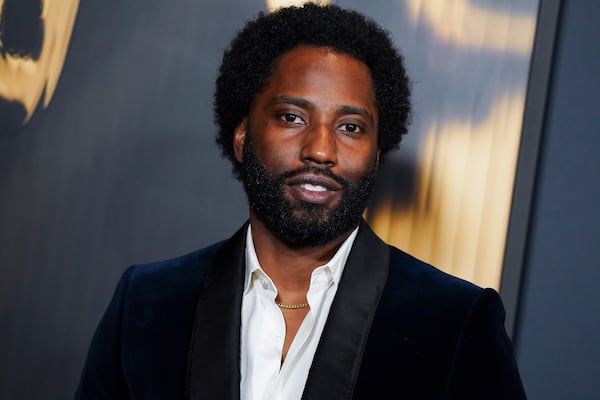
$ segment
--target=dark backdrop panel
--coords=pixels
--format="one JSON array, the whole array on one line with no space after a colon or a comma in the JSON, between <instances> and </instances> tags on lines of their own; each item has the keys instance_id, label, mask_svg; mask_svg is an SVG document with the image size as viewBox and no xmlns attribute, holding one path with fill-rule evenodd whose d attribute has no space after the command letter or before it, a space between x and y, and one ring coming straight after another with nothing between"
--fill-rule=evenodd
<instances>
[{"instance_id":1,"label":"dark backdrop panel","mask_svg":"<svg viewBox=\"0 0 600 400\"><path fill-rule=\"evenodd\" d=\"M518 358L524 383L531 399L561 400L566 399L600 399L600 353L600 306L598 246L600 235L600 185L600 158L598 154L600 147L598 108L600 104L600 53L597 48L600 37L600 3L593 0L562 1L562 9L541 154L531 228L517 334Z\"/></svg>"},{"instance_id":2,"label":"dark backdrop panel","mask_svg":"<svg viewBox=\"0 0 600 400\"><path fill-rule=\"evenodd\" d=\"M48 110L39 109L21 133L0 136L0 399L66 399L72 397L91 335L122 270L132 263L165 258L190 251L229 235L247 216L243 190L231 179L230 166L220 158L214 142L215 131L212 121L212 95L217 66L223 49L242 22L266 7L263 1L130 0L126 1L87 0L81 1L69 51L59 85Z\"/></svg>"}]
</instances>

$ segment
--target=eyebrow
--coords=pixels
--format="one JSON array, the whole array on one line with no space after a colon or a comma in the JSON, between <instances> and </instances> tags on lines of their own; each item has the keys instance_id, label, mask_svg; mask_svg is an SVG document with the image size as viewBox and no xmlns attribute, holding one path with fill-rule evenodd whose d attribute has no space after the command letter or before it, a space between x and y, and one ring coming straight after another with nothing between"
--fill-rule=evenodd
<instances>
[{"instance_id":1,"label":"eyebrow","mask_svg":"<svg viewBox=\"0 0 600 400\"><path fill-rule=\"evenodd\" d=\"M297 106L302 108L309 109L314 109L314 104L309 101L305 99L286 95L282 95L274 98L268 103L268 107L280 104L288 104Z\"/></svg>"},{"instance_id":2,"label":"eyebrow","mask_svg":"<svg viewBox=\"0 0 600 400\"><path fill-rule=\"evenodd\" d=\"M282 95L274 98L268 103L268 107L280 104L288 104L307 109L311 110L315 108L313 103L305 99L297 97L286 95ZM346 114L351 114L360 115L368 119L372 123L374 123L374 118L371 112L369 112L366 108L347 105L341 105L337 110L337 114L343 115Z\"/></svg>"}]
</instances>

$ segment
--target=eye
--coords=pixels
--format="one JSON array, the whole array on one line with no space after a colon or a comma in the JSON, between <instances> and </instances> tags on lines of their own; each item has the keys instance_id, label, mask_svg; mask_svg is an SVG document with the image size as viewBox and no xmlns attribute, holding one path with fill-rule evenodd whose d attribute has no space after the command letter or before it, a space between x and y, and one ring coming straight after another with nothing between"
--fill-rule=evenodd
<instances>
[{"instance_id":1,"label":"eye","mask_svg":"<svg viewBox=\"0 0 600 400\"><path fill-rule=\"evenodd\" d=\"M280 118L285 122L292 125L304 125L305 121L299 116L295 114L289 113L284 113L279 116L279 118Z\"/></svg>"},{"instance_id":2,"label":"eye","mask_svg":"<svg viewBox=\"0 0 600 400\"><path fill-rule=\"evenodd\" d=\"M338 126L338 130L344 133L361 133L363 130L359 125L351 123L346 123Z\"/></svg>"}]
</instances>

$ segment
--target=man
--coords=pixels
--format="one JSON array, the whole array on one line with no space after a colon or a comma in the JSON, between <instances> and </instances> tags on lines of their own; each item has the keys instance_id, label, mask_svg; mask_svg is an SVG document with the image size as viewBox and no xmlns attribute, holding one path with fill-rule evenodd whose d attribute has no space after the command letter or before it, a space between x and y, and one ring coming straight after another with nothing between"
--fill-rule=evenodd
<instances>
[{"instance_id":1,"label":"man","mask_svg":"<svg viewBox=\"0 0 600 400\"><path fill-rule=\"evenodd\" d=\"M496 291L483 289L443 273L382 242L360 218L370 195L378 166L387 153L396 148L406 128L410 106L408 82L402 61L385 32L361 15L332 6L308 5L259 16L240 32L224 55L215 95L216 120L220 130L217 140L224 155L232 161L235 175L242 181L249 201L249 221L232 238L180 258L127 269L93 339L77 396L82 399L400 399L519 399L525 397L504 326L504 312Z\"/></svg>"}]
</instances>

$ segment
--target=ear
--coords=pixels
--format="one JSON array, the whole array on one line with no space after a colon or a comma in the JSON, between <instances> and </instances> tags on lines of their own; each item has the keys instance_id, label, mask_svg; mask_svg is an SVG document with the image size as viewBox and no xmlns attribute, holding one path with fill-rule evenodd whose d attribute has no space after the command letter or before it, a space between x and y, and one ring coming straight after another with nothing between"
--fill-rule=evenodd
<instances>
[{"instance_id":1,"label":"ear","mask_svg":"<svg viewBox=\"0 0 600 400\"><path fill-rule=\"evenodd\" d=\"M243 150L246 138L247 131L248 129L248 125L247 118L244 118L238 125L234 130L233 143L234 154L236 159L239 163L243 163Z\"/></svg>"}]
</instances>

